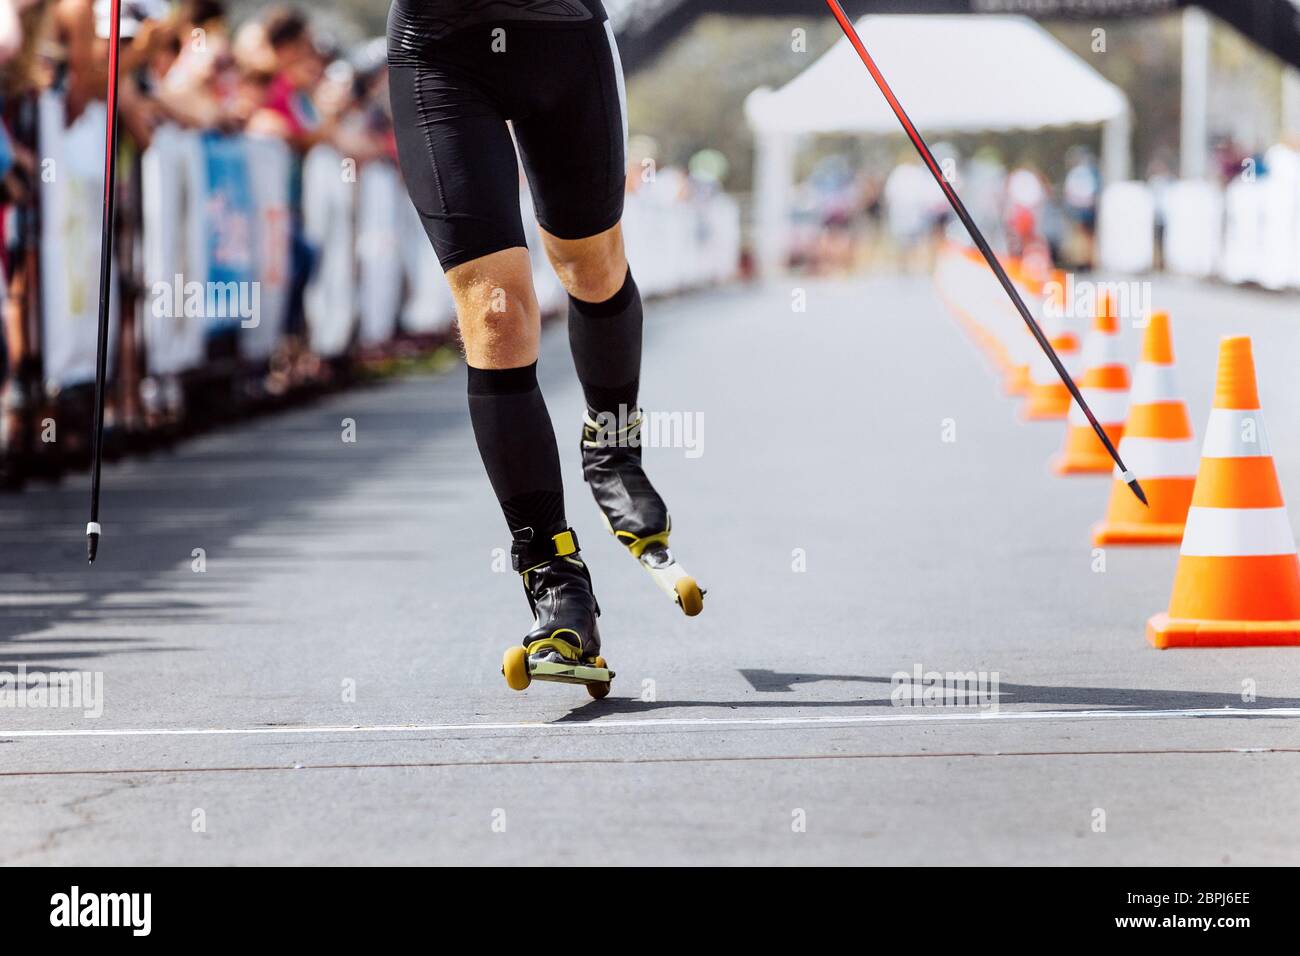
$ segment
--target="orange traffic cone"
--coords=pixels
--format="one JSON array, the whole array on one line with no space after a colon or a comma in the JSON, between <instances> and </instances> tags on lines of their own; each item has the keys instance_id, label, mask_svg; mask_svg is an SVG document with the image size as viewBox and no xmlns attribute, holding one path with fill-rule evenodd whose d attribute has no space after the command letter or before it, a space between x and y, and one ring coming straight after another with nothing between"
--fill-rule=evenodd
<instances>
[{"instance_id":1,"label":"orange traffic cone","mask_svg":"<svg viewBox=\"0 0 1300 956\"><path fill-rule=\"evenodd\" d=\"M1066 419L1071 403L1070 392L1043 350L1036 348L1029 370L1029 384L1022 416L1026 420ZM1042 315L1042 325L1051 345L1073 379L1077 374L1077 359L1079 347L1077 336L1063 327L1064 297L1064 285L1054 281L1045 286L1047 296Z\"/></svg>"},{"instance_id":2,"label":"orange traffic cone","mask_svg":"<svg viewBox=\"0 0 1300 956\"><path fill-rule=\"evenodd\" d=\"M999 376L1006 367L1007 359L995 333L977 315L988 292L986 276L991 280L992 274L977 249L950 249L945 257L943 266L936 274L936 288L943 303L992 364ZM998 295L1003 294L998 286Z\"/></svg>"},{"instance_id":3,"label":"orange traffic cone","mask_svg":"<svg viewBox=\"0 0 1300 956\"><path fill-rule=\"evenodd\" d=\"M1119 355L1118 325L1113 297L1106 293L1100 299L1094 325L1084 344L1083 361L1085 370L1080 391L1113 445L1117 445L1122 436L1129 388L1128 372ZM1062 452L1054 459L1053 468L1058 474L1099 473L1110 472L1113 463L1104 446L1093 430L1081 408L1073 401L1069 410L1066 439Z\"/></svg>"},{"instance_id":4,"label":"orange traffic cone","mask_svg":"<svg viewBox=\"0 0 1300 956\"><path fill-rule=\"evenodd\" d=\"M999 375L1005 376L1013 362L1011 351L1005 343L1008 332L1015 333L1014 323L1021 321L1017 313L1010 306L1000 285L978 249L968 247L963 249L967 269L964 301L970 301L969 311L945 296L949 307L970 332Z\"/></svg>"},{"instance_id":5,"label":"orange traffic cone","mask_svg":"<svg viewBox=\"0 0 1300 956\"><path fill-rule=\"evenodd\" d=\"M1118 450L1127 467L1139 478L1150 505L1144 506L1135 498L1126 483L1116 475L1105 520L1094 527L1093 540L1096 545L1115 544L1176 543L1181 540L1196 478L1196 446L1186 406L1174 378L1174 359L1168 314L1160 311L1150 317L1132 387L1132 402Z\"/></svg>"},{"instance_id":6,"label":"orange traffic cone","mask_svg":"<svg viewBox=\"0 0 1300 956\"><path fill-rule=\"evenodd\" d=\"M1147 638L1155 647L1300 645L1300 563L1265 431L1259 404L1249 337L1238 336L1221 339L1214 404L1206 431L1198 476L1185 530L1168 612L1152 616L1147 625Z\"/></svg>"},{"instance_id":7,"label":"orange traffic cone","mask_svg":"<svg viewBox=\"0 0 1300 956\"><path fill-rule=\"evenodd\" d=\"M1077 384L1082 373L1080 366L1081 361L1080 342L1086 334L1088 324L1086 320L1081 322L1076 319L1068 291L1071 281L1064 270L1053 270L1048 285L1050 292L1049 303L1057 306L1058 310L1055 317L1058 323L1057 328L1069 334L1074 342L1065 352L1057 351Z\"/></svg>"},{"instance_id":8,"label":"orange traffic cone","mask_svg":"<svg viewBox=\"0 0 1300 956\"><path fill-rule=\"evenodd\" d=\"M1005 394L1013 397L1027 395L1031 384L1030 371L1033 355L1031 349L1039 348L1016 309L1008 302L1003 305L1010 323L1008 340L1005 345L1009 361L1004 371L1003 388ZM1024 272L1022 260L1017 257L1009 260L1004 267L1008 277L1016 287L1022 298L1032 309L1037 293L1033 280Z\"/></svg>"},{"instance_id":9,"label":"orange traffic cone","mask_svg":"<svg viewBox=\"0 0 1300 956\"><path fill-rule=\"evenodd\" d=\"M1027 395L1031 384L1030 373L1030 362L1016 361L1011 364L1007 370L1003 385L1004 393L1009 396L1016 397Z\"/></svg>"}]
</instances>

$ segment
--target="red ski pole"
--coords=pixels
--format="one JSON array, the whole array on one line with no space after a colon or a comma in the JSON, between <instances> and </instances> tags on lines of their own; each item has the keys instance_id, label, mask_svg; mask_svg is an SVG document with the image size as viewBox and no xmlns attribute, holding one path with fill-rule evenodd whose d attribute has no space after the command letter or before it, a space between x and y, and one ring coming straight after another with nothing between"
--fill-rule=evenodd
<instances>
[{"instance_id":1,"label":"red ski pole","mask_svg":"<svg viewBox=\"0 0 1300 956\"><path fill-rule=\"evenodd\" d=\"M1026 305L956 192L943 173L931 150L906 113L838 1L826 0L832 14L871 75L908 137L1026 324L1120 471L1122 478L1141 502L1146 505L1147 499L1136 477L1126 468L1112 442L1088 405L1044 333Z\"/></svg>"}]
</instances>

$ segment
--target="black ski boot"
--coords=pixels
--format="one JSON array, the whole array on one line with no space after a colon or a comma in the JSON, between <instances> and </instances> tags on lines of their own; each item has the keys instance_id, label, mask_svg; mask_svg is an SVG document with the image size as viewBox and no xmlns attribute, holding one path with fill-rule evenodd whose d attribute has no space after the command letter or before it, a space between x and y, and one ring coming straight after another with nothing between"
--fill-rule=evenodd
<instances>
[{"instance_id":1,"label":"black ski boot","mask_svg":"<svg viewBox=\"0 0 1300 956\"><path fill-rule=\"evenodd\" d=\"M608 413L595 417L589 413L584 422L581 446L583 473L610 531L650 573L660 587L689 617L702 611L703 591L677 563L668 547L671 519L664 501L651 484L642 467L641 435L644 417L640 409L635 409L625 421L615 422Z\"/></svg>"},{"instance_id":2,"label":"black ski boot","mask_svg":"<svg viewBox=\"0 0 1300 956\"><path fill-rule=\"evenodd\" d=\"M520 573L526 595L535 617L535 624L522 641L531 657L573 660L596 657L601 649L597 621L600 611L593 592L590 573L579 555L577 539L572 529L566 529L548 538L537 541L516 541L512 549L513 567Z\"/></svg>"},{"instance_id":3,"label":"black ski boot","mask_svg":"<svg viewBox=\"0 0 1300 956\"><path fill-rule=\"evenodd\" d=\"M578 542L572 529L565 529L547 538L516 540L512 548L512 565L519 574L536 622L523 639L522 645L507 649L502 669L510 688L524 690L534 678L586 685L590 694L598 699L608 695L613 675L600 655L600 639L597 621L600 611L593 592L589 571L579 555Z\"/></svg>"}]
</instances>

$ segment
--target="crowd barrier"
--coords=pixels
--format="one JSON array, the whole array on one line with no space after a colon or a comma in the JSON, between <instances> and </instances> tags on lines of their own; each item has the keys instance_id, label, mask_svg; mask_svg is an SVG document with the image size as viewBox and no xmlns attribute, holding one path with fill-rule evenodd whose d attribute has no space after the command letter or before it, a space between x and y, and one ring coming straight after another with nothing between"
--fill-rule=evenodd
<instances>
[{"instance_id":1,"label":"crowd barrier","mask_svg":"<svg viewBox=\"0 0 1300 956\"><path fill-rule=\"evenodd\" d=\"M121 207L139 219L128 231L134 275L116 277L110 323L110 373L132 365L135 387L179 416L186 413L193 381L220 375L262 375L290 334L314 355L336 367L380 355L391 346L402 354L446 341L453 329L453 297L395 166L386 160L356 164L329 146L317 146L297 169L288 147L277 140L164 127L139 158L139 178L124 177L123 188L138 189L137 201ZM59 94L45 92L38 103L40 154L49 170L40 188L39 387L45 397L85 393L95 374L105 112L103 104L92 104L68 126ZM740 255L740 214L736 200L724 194L685 191L681 179L667 170L626 197L624 228L629 258L644 295L661 296L726 281L737 272ZM521 203L539 302L544 313L560 312L568 300L542 249L526 185L521 180ZM124 328L118 308L132 309L133 343L143 361L121 364L118 351ZM288 329L294 298L300 296L303 328ZM302 208L300 230L295 230L293 208ZM208 406L221 408L222 398L214 395Z\"/></svg>"},{"instance_id":2,"label":"crowd barrier","mask_svg":"<svg viewBox=\"0 0 1300 956\"><path fill-rule=\"evenodd\" d=\"M1248 283L1275 290L1300 289L1300 153L1280 144L1265 152L1259 172L1251 168L1224 187L1208 181L1182 181L1171 184L1164 195L1165 224L1161 249L1164 268L1171 273L1199 278L1214 278L1234 284ZM1099 213L1098 240L1100 266L1118 272L1144 272L1151 268L1156 239L1154 194L1145 182L1112 183L1103 192Z\"/></svg>"},{"instance_id":3,"label":"crowd barrier","mask_svg":"<svg viewBox=\"0 0 1300 956\"><path fill-rule=\"evenodd\" d=\"M242 322L238 331L240 356L263 360L276 347L289 294L292 254L289 208L290 156L285 145L269 140L172 131L146 152L144 234L153 254L148 260L147 289L174 282L174 276L199 277L207 285L256 282L260 289L260 316L255 326ZM425 336L450 332L454 311L450 290L393 164L372 162L357 169L333 148L321 145L306 156L303 165L303 234L317 255L303 298L308 348L325 359L339 358L356 345L375 348L403 333ZM648 188L627 196L623 228L638 284L647 295L671 294L727 280L735 272L740 250L740 212L730 195L679 203ZM171 320L153 322L145 339L152 372L177 372L203 361L199 324ZM559 311L568 299L545 257L526 186L519 192L539 303L545 312ZM237 325L236 320L208 313L200 332L208 334ZM154 363L155 341L160 344L165 364Z\"/></svg>"},{"instance_id":4,"label":"crowd barrier","mask_svg":"<svg viewBox=\"0 0 1300 956\"><path fill-rule=\"evenodd\" d=\"M1101 194L1098 212L1097 238L1100 266L1107 271L1130 272L1145 272L1152 268L1154 258L1155 208L1151 190L1141 183L1121 182L1109 185Z\"/></svg>"},{"instance_id":5,"label":"crowd barrier","mask_svg":"<svg viewBox=\"0 0 1300 956\"><path fill-rule=\"evenodd\" d=\"M256 283L261 297L256 323L209 311L199 323L159 310L157 294L146 296L146 349L151 373L176 373L203 362L203 340L224 328L238 329L240 355L256 360L270 356L284 327L293 255L289 208L290 158L286 147L277 141L170 130L158 138L144 156L146 290L166 290L181 275L206 287ZM319 146L306 156L302 168L303 233L316 258L303 294L308 346L325 359L341 356L355 345L378 347L401 332L418 335L446 333L455 314L449 288L394 165L376 161L356 169L332 147ZM723 194L687 201L670 200L651 187L626 196L624 228L629 256L644 294L661 296L727 280L735 273L740 247L739 211L735 200ZM559 311L567 299L543 252L526 187L520 192L539 301L543 311ZM77 363L59 371L83 375L89 366Z\"/></svg>"}]
</instances>

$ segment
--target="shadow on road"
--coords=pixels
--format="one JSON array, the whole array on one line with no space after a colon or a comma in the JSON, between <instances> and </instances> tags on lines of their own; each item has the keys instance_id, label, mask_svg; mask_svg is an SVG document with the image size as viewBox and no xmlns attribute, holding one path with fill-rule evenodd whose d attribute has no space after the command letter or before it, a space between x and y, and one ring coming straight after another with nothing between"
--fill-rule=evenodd
<instances>
[{"instance_id":1,"label":"shadow on road","mask_svg":"<svg viewBox=\"0 0 1300 956\"><path fill-rule=\"evenodd\" d=\"M1300 698L1260 697L1246 704L1239 693L1151 689L1031 685L999 681L997 692L1000 707L1033 705L1091 710L1133 711L1238 708L1300 708ZM846 699L774 699L645 701L631 698L610 698L585 704L555 723L590 721L604 716L644 714L662 710L702 707L753 710L861 708L891 710L898 709L888 695L881 697L854 697ZM821 683L854 683L891 687L892 676L778 672L764 669L740 669L741 674L758 694L793 694L797 685ZM939 709L911 706L910 711Z\"/></svg>"},{"instance_id":2,"label":"shadow on road","mask_svg":"<svg viewBox=\"0 0 1300 956\"><path fill-rule=\"evenodd\" d=\"M382 550L313 551L313 542L366 517L333 513L321 518L322 504L339 498L440 429L465 427L460 388L453 376L405 379L357 388L310 406L205 435L173 452L130 461L106 470L103 509L106 533L97 565L87 567L83 536L87 495L84 475L53 488L36 488L0 499L0 671L24 666L52 670L116 655L185 649L186 626L217 623L248 608L238 595L255 577L298 565L308 553L313 561L355 562L394 556ZM364 432L364 454L350 454L339 438L342 415L356 418ZM224 562L220 576L192 574L193 549L202 547L207 556L240 559ZM259 529L274 524L277 536L259 538ZM435 401L435 390L455 401ZM430 493L438 473L430 469Z\"/></svg>"}]
</instances>

